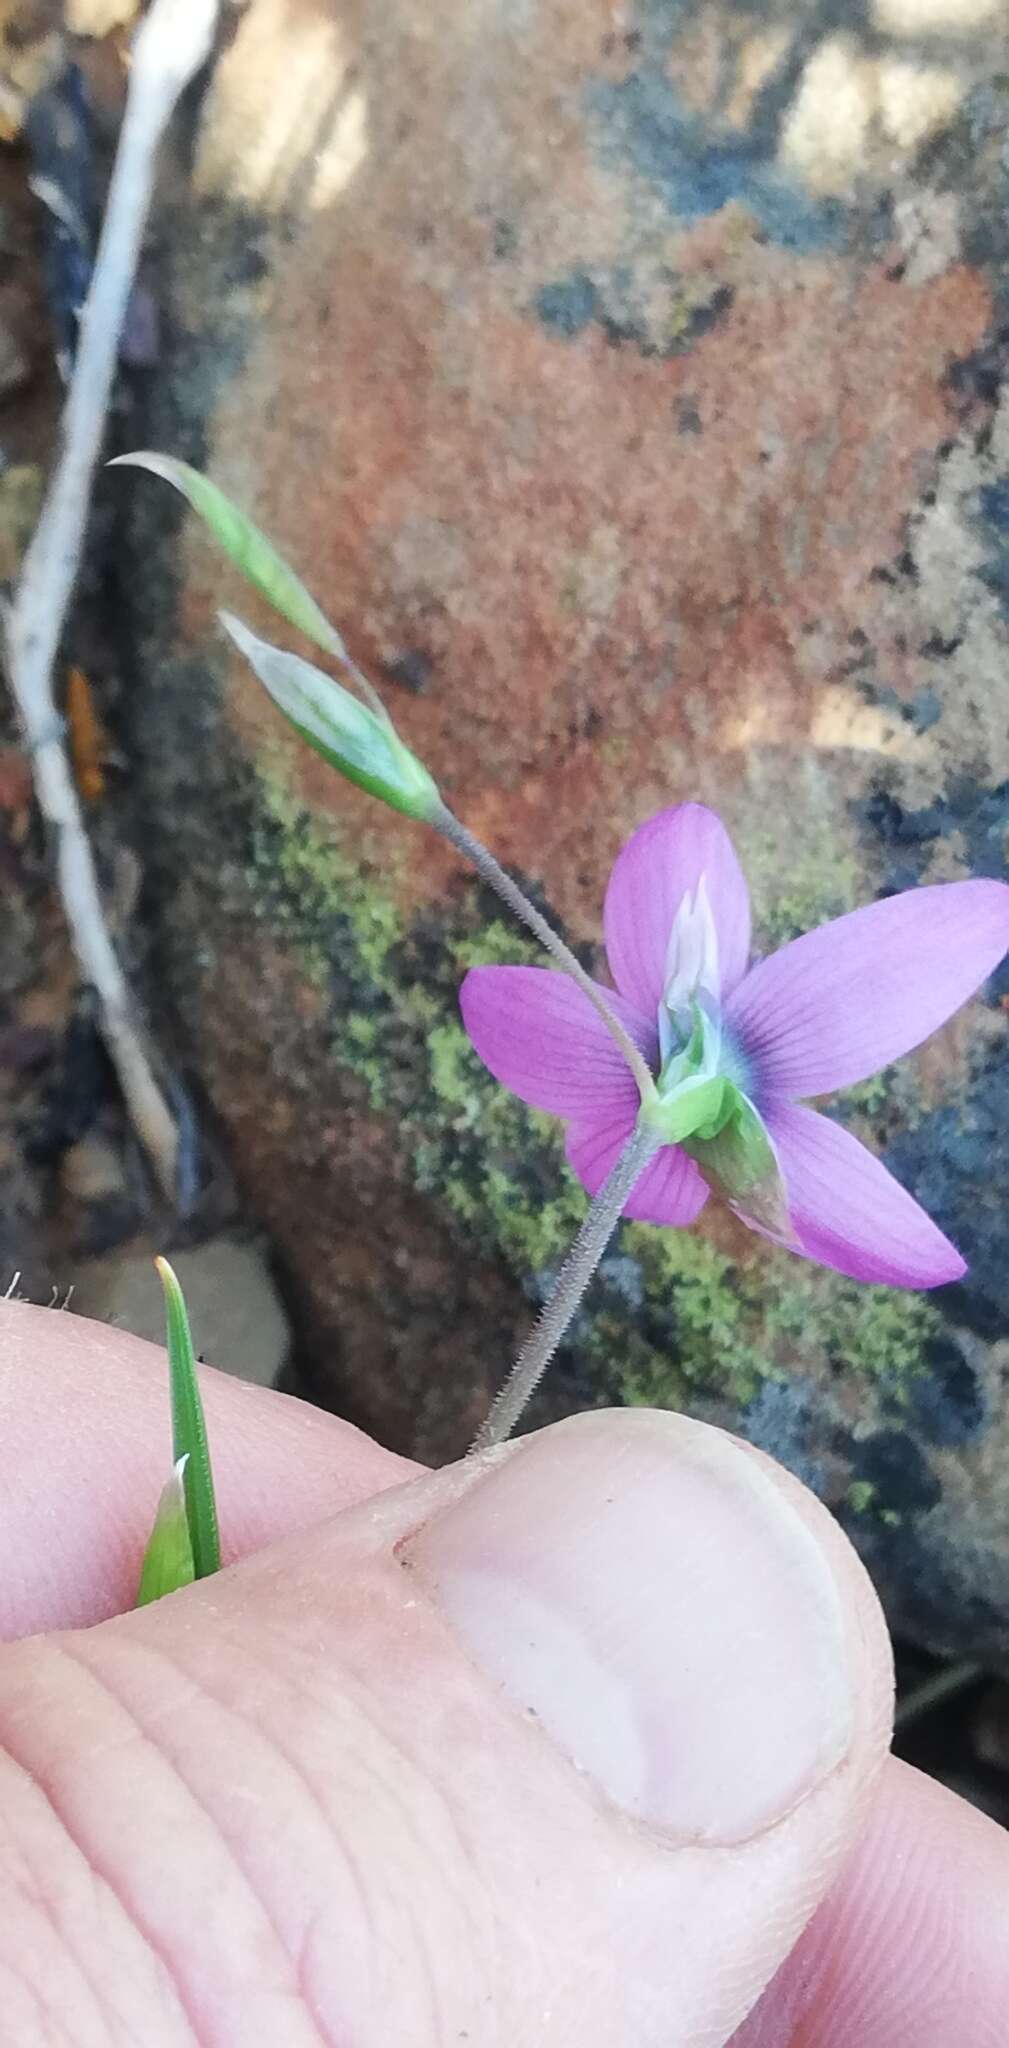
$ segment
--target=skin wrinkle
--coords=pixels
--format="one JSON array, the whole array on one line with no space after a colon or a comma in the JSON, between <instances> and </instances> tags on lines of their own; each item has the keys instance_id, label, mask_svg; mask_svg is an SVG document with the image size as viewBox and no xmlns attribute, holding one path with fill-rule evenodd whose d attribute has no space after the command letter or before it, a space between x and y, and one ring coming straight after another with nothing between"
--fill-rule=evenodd
<instances>
[{"instance_id":1,"label":"skin wrinkle","mask_svg":"<svg viewBox=\"0 0 1009 2048\"><path fill-rule=\"evenodd\" d=\"M47 1807L71 1853L82 1862L92 1883L99 1886L116 1908L124 1923L137 1938L156 1966L159 1984L173 1994L179 2009L178 2016L185 2022L193 2048L210 2048L210 2044L204 2041L177 1979L153 1932L143 1927L128 1907L115 1882L78 1838L61 1809L61 1803L52 1787L41 1774L37 1766L23 1763L9 1737L5 1734L2 1747L3 1760L13 1765ZM50 1640L45 1643L46 1654L65 1655L62 1645ZM65 1951L67 1947L67 1934L59 1931L58 1938Z\"/></svg>"},{"instance_id":2,"label":"skin wrinkle","mask_svg":"<svg viewBox=\"0 0 1009 2048\"><path fill-rule=\"evenodd\" d=\"M55 1943L57 1953L68 1960L80 1983L90 1992L100 2023L103 2000L80 1957L72 1951L66 1934L57 1919L55 1905L46 1895L45 1889L36 1882L30 1860L16 1843L26 1869L26 1881L16 1886L17 1894L25 1908L44 1920ZM5 1746L0 1754L0 1769L4 1765L12 1766L34 1796L45 1803L53 1820L72 1848L76 1846L71 1842L42 1786L32 1779ZM39 1985L30 1983L26 1975L0 1965L0 1985L5 1976L13 1979L39 2012L55 2022L55 2016ZM121 1903L89 1866L89 1873L96 1888L107 1892L118 1911ZM46 2037L54 2042L65 2041L65 2032L61 2029L58 2036L50 2027ZM9 2014L11 2005L0 1994L0 2011ZM32 2041L37 2044L43 2038L33 2030Z\"/></svg>"},{"instance_id":3,"label":"skin wrinkle","mask_svg":"<svg viewBox=\"0 0 1009 2048\"><path fill-rule=\"evenodd\" d=\"M470 1883L478 1866L459 1830L456 1812L437 1784L420 1774L415 1760L384 1726L378 1729L389 1767L381 1776L382 1790L396 1802L397 1838L403 1845L415 1844L414 1862L420 1872L432 1864L430 1840L419 1831L414 1804L395 1795L396 1784L421 1784L426 1802L436 1797L439 1811L462 1853L456 1860L440 1840L437 1861L442 1899L453 1897L463 1923L477 1935ZM130 1645L134 1658L140 1652L188 1678L195 1695L247 1728L253 1738L282 1760L303 1788L325 1831L327 1854L337 1854L359 1901L360 1927L375 1929L374 1952L383 1954L382 1916L369 1892L361 1866L348 1856L343 1838L326 1811L324 1801L277 1731L285 1726L283 1706L271 1706L268 1736L247 1711L198 1677L148 1643ZM260 1886L242 1864L229 1833L206 1807L174 1752L158 1743L158 1747L216 1829L268 1920L279 1944L297 1977L298 1986L321 2043L329 2045L333 2038L319 2017L315 1990L308 1986L303 1973L304 1929L294 1942L279 1929ZM289 1681L291 1668L290 1644L283 1644L282 1655L272 1664L243 1638L241 1649L242 1666L259 1670L273 1683L280 1668ZM429 1943L425 1938L421 1921L414 1915L416 1975L436 1989ZM333 1694L307 1682L298 1687L301 1696L332 1717L334 1706ZM126 1708L142 1733L150 1739L151 1727L172 1719L174 1702L152 1723L141 1719L134 1709ZM360 1766L369 1746L354 1740L352 1733L339 1747ZM439 2039L439 2012L431 2005L431 2040ZM357 1711L345 1692L344 1704ZM469 1952L476 1953L479 1946L475 1938Z\"/></svg>"},{"instance_id":4,"label":"skin wrinkle","mask_svg":"<svg viewBox=\"0 0 1009 2048\"><path fill-rule=\"evenodd\" d=\"M104 2001L100 1988L85 1965L82 1956L71 1949L70 1941L58 1918L55 1900L47 1896L46 1888L36 1880L32 1858L18 1846L25 1869L25 1880L17 1888L23 1905L46 1922L58 1953L67 1958L81 1983L91 1996L96 2016L102 2021ZM5 1745L0 1761L13 1767L35 1798L43 1801L64 1838L74 1847L44 1787L23 1768ZM106 1894L118 1912L123 1912L122 1903L110 1887L89 1864L88 1870L97 1895ZM33 2001L42 2007L41 1989L29 1984L26 1976L18 1980ZM0 2000L0 2011L10 2010Z\"/></svg>"},{"instance_id":5,"label":"skin wrinkle","mask_svg":"<svg viewBox=\"0 0 1009 2048\"><path fill-rule=\"evenodd\" d=\"M453 1858L440 1843L437 1864L442 1898L453 1897L464 1922L476 1929L471 1899L471 1883L475 1880L479 1861L459 1826L456 1810L429 1776L419 1777L416 1760L384 1725L380 1730L372 1719L368 1725L379 1733L391 1764L382 1781L385 1790L399 1782L422 1782L426 1799L437 1797L438 1809L460 1851L457 1880ZM334 1845L339 1849L342 1865L354 1883L360 1903L361 1925L376 1928L376 1948L382 1948L380 1916L371 1903L363 1872L344 1844L333 1835ZM429 1943L420 1933L420 1922L415 1919L418 1974L430 1989L431 2041L441 2039L438 1985ZM415 1841L417 1869L423 1870L432 1863L429 1842L419 1833L411 1804L400 1798L396 1799L400 1841ZM311 1790L310 1784L291 1756L289 1749L272 1734L272 1744ZM332 1697L306 1686L304 1695L332 1712ZM266 1660L255 1656L244 1643L243 1653L249 1661L258 1663L271 1677L275 1675ZM360 1764L361 1745L350 1744L350 1752ZM240 1708L228 1707L238 1718L247 1719ZM478 1952L475 1940L469 1953ZM314 1915L317 1928L321 1915Z\"/></svg>"},{"instance_id":6,"label":"skin wrinkle","mask_svg":"<svg viewBox=\"0 0 1009 2048\"><path fill-rule=\"evenodd\" d=\"M890 1990L886 2009L891 2026L909 2011L929 2010L928 1987L934 1986L938 1994L956 1977L950 1966L950 1960L955 1954L948 1914L937 1928L924 1893L914 1887L902 1890L896 1914L891 1907L886 1919L888 1943L893 1951L916 1956L915 1977L905 1979L899 2009ZM850 1966L842 1976L833 1966L834 1952L827 1950L820 1982L833 1982L829 1997L816 2003L816 2023L829 2042L828 2026L838 2023L850 2035L852 2023L852 1984L855 1978ZM858 1894L855 1914L848 1914L846 1948L850 1953L872 1956L878 1947L877 1900L874 1890L867 1886ZM877 1971L866 1973L874 1984L880 1980Z\"/></svg>"},{"instance_id":7,"label":"skin wrinkle","mask_svg":"<svg viewBox=\"0 0 1009 2048\"><path fill-rule=\"evenodd\" d=\"M460 1827L456 1809L429 1777L419 1777L416 1760L384 1724L380 1729L372 1718L367 1725L380 1734L391 1767L381 1777L382 1788L387 1790L398 1782L422 1782L426 1799L437 1798L438 1812L460 1850L459 1876L448 1893L447 1880L453 1871L453 1857L445 1854L442 1842L438 1856L439 1879L443 1896L453 1896L464 1920L476 1929L471 1906L471 1883L475 1878L479 1861ZM419 1832L410 1804L401 1798L396 1800L401 1839L408 1836L416 1843L418 1869L423 1869L431 1863L430 1844ZM370 1905L363 1875L349 1856L341 1840L338 1845L345 1868L354 1879L361 1904L362 1925L380 1927L379 1916ZM333 1696L306 1685L303 1695L332 1713ZM274 1732L271 1739L278 1752L311 1790L310 1783ZM274 1677L271 1666L243 1644L243 1655ZM417 1945L423 1969L429 1971L428 1944L421 1939ZM349 1744L349 1751L359 1763L362 1755L361 1745ZM228 1710L245 1720L242 1709L229 1706Z\"/></svg>"},{"instance_id":8,"label":"skin wrinkle","mask_svg":"<svg viewBox=\"0 0 1009 2048\"><path fill-rule=\"evenodd\" d=\"M263 1892L243 1866L229 1832L211 1811L183 1768L178 1757L163 1740L155 1737L150 1730L170 1718L169 1709L157 1716L149 1726L105 1674L97 1671L85 1655L64 1640L56 1646L92 1678L129 1720L137 1732L138 1740L154 1750L161 1762L166 1763L224 1849L241 1886L252 1899L266 1923L280 1956L294 1973L294 1958ZM230 1703L223 1701L189 1673L185 1673L193 1699L210 1701L224 1714L254 1727L253 1723ZM135 1659L139 1651L179 1676L179 1667L150 1644L130 1643L130 1651ZM316 2032L321 2048L339 2048L339 2044L322 2024L316 2011L307 2010L307 2016ZM265 1740L260 1730L255 1730L260 1740Z\"/></svg>"},{"instance_id":9,"label":"skin wrinkle","mask_svg":"<svg viewBox=\"0 0 1009 2048\"><path fill-rule=\"evenodd\" d=\"M361 1928L379 1928L379 1919L370 1902L362 1870L357 1859L350 1856L347 1846L336 1835L330 1824L322 1798L286 1743L279 1739L275 1728L271 1728L270 1746L283 1760L304 1789L324 1828L332 1851L339 1854L341 1865L351 1884L358 1902ZM307 1969L305 1958L312 1934L324 1917L320 1907L314 1912L296 1944L287 1946L300 1988L304 1986ZM264 1740L263 1732L248 1712L202 1683L202 1693L223 1711L243 1723L259 1741ZM273 1680L277 1673L265 1656L257 1656L247 1642L243 1642L242 1655L247 1664L257 1667ZM333 1707L332 1695L325 1699L315 1688L306 1685L301 1688L303 1697L331 1712ZM322 2040L329 2039L318 2015L314 1992L304 1992ZM360 1745L349 1744L349 1750L360 1763ZM147 1646L152 1655L157 1655L152 1646ZM395 1780L395 1768L389 1777Z\"/></svg>"},{"instance_id":10,"label":"skin wrinkle","mask_svg":"<svg viewBox=\"0 0 1009 2048\"><path fill-rule=\"evenodd\" d=\"M46 2048L46 2044L50 2044L50 2048L80 2048L80 2044L68 2044L66 2030L61 2025L56 2032L57 2021L48 2004L43 2002L41 1991L21 1975L15 1976L13 1971L0 1968L0 2010L6 2014L10 2023L11 2008L5 1988L5 1980L8 1980L27 1996L40 2019L46 2022L45 2034L39 2032L33 2020L31 2036L22 2035L21 2040L27 2044L30 2040L31 2048ZM18 2048L15 2039L10 2037L7 2048Z\"/></svg>"},{"instance_id":11,"label":"skin wrinkle","mask_svg":"<svg viewBox=\"0 0 1009 2048\"><path fill-rule=\"evenodd\" d=\"M330 1827L323 1802L307 1773L287 1744L278 1739L276 1729L271 1729L270 1744L286 1764L302 1788L326 1831L332 1852L338 1856L358 1902L361 1927L374 1925L361 1869L357 1859L350 1854L349 1846L335 1837ZM296 1943L287 1945L299 1991L319 2031L321 2039L326 2037L315 1992L312 1988L311 1951L318 1931L325 1923L324 1907L320 1904L311 1911ZM263 1739L262 1732L250 1714L233 1702L223 1702L218 1694L205 1687L206 1696L250 1729L257 1739ZM254 1657L247 1643L242 1649L246 1660L269 1672L270 1668L264 1657ZM304 1696L315 1698L306 1687Z\"/></svg>"}]
</instances>

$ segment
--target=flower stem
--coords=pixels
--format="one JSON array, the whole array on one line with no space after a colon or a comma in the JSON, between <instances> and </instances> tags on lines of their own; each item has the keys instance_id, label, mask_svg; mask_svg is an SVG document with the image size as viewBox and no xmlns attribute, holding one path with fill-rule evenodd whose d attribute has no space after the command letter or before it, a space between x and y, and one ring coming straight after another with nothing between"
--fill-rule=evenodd
<instances>
[{"instance_id":1,"label":"flower stem","mask_svg":"<svg viewBox=\"0 0 1009 2048\"><path fill-rule=\"evenodd\" d=\"M484 1450L505 1440L513 1430L571 1322L604 1253L632 1189L662 1144L661 1136L639 1122L592 1205L562 1267L555 1288L474 1440L473 1451Z\"/></svg>"},{"instance_id":2,"label":"flower stem","mask_svg":"<svg viewBox=\"0 0 1009 2048\"><path fill-rule=\"evenodd\" d=\"M598 1013L634 1076L643 1103L655 1096L655 1083L644 1057L606 1001L604 994L587 973L570 949L487 848L463 825L445 805L441 804L429 821L475 868L481 877L528 928L560 967L572 977Z\"/></svg>"}]
</instances>

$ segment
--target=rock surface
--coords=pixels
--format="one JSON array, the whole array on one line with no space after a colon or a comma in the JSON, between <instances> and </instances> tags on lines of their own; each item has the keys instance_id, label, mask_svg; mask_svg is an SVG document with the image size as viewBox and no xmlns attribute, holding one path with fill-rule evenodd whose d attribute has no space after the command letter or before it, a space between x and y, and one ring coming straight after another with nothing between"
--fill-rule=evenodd
<instances>
[{"instance_id":1,"label":"rock surface","mask_svg":"<svg viewBox=\"0 0 1009 2048\"><path fill-rule=\"evenodd\" d=\"M191 1249L171 1250L171 1262L184 1292L196 1354L219 1370L264 1386L272 1386L289 1361L290 1331L283 1307L263 1256L255 1245L237 1238L219 1237ZM72 1311L129 1331L164 1347L164 1302L153 1264L152 1249L139 1249L135 1242L124 1251L77 1264L70 1304Z\"/></svg>"},{"instance_id":2,"label":"rock surface","mask_svg":"<svg viewBox=\"0 0 1009 2048\"><path fill-rule=\"evenodd\" d=\"M252 0L222 57L161 211L166 352L143 438L200 462L265 525L333 614L462 815L544 898L593 961L609 864L627 832L658 806L693 795L722 810L751 874L761 948L877 893L969 872L1005 875L1009 804L1009 362L1009 47L996 0L891 0L751 9L663 0L364 6L364 0ZM441 844L370 804L292 746L212 622L222 600L262 626L262 615L153 481L115 478L136 663L133 729L145 855L162 911L163 989L256 1212L275 1244L321 1394L398 1445L441 1457L461 1450L583 1211L554 1127L496 1092L462 1038L454 994L466 963L529 955ZM619 1399L690 1403L780 1455L839 1511L873 1567L898 1626L923 1640L1009 1665L1009 1056L1001 979L923 1053L839 1105L959 1242L972 1263L967 1282L935 1299L864 1289L757 1245L719 1214L690 1235L624 1227L538 1412Z\"/></svg>"}]
</instances>

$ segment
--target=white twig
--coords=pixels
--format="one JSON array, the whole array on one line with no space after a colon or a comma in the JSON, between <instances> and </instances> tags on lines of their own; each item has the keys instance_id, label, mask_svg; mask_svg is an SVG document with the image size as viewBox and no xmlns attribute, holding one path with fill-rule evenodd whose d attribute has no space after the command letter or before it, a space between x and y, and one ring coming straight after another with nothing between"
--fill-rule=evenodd
<instances>
[{"instance_id":1,"label":"white twig","mask_svg":"<svg viewBox=\"0 0 1009 2048\"><path fill-rule=\"evenodd\" d=\"M58 884L81 973L97 992L100 1024L132 1120L166 1194L175 1196L178 1138L173 1116L153 1073L123 971L106 925L94 864L52 695L52 671L80 563L94 472L102 442L119 341L151 196L158 146L180 94L209 55L219 0L154 0L134 42L126 108L91 285L82 310L76 359L63 419L61 450L5 626L9 678L31 755L39 805L55 839Z\"/></svg>"}]
</instances>

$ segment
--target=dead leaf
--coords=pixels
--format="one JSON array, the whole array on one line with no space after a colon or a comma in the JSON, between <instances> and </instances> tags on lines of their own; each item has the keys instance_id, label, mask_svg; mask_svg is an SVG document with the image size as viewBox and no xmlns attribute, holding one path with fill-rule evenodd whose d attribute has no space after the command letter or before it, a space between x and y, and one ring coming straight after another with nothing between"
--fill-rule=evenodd
<instances>
[{"instance_id":1,"label":"dead leaf","mask_svg":"<svg viewBox=\"0 0 1009 2048\"><path fill-rule=\"evenodd\" d=\"M92 690L84 671L72 665L67 679L66 712L74 773L79 791L85 802L94 802L101 798L105 788L103 765L108 757L109 747L106 732L96 707Z\"/></svg>"}]
</instances>

